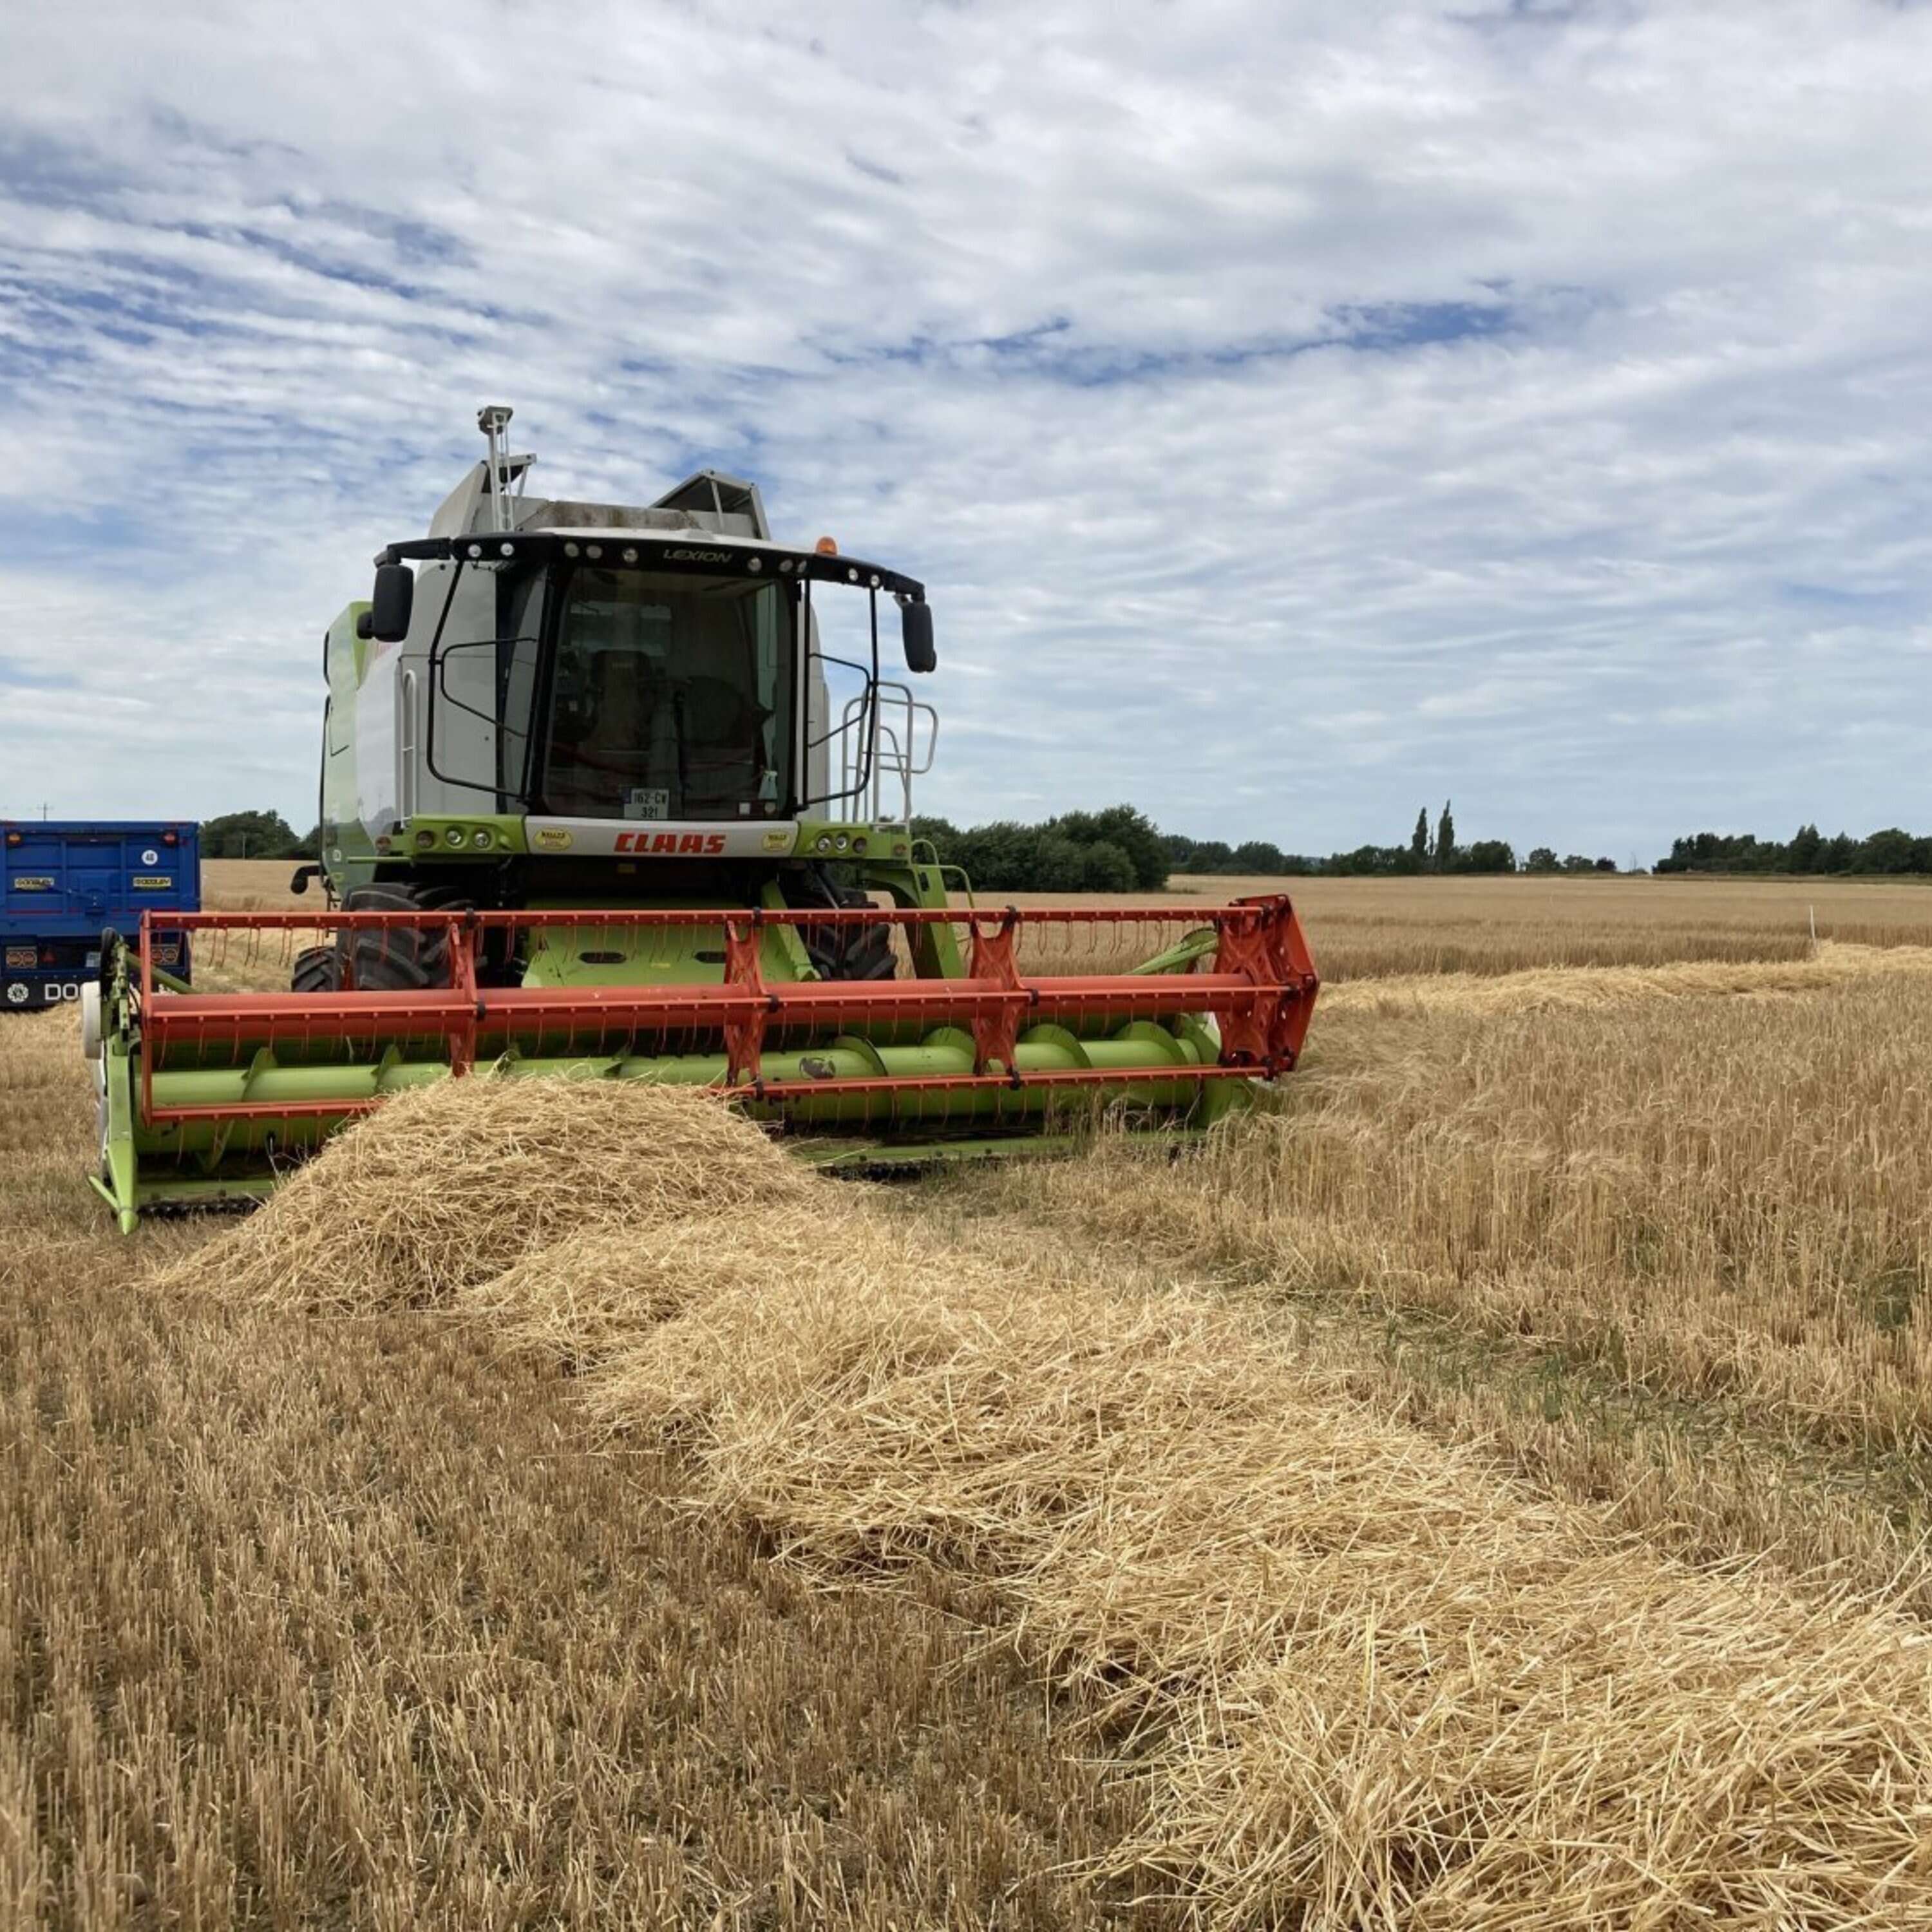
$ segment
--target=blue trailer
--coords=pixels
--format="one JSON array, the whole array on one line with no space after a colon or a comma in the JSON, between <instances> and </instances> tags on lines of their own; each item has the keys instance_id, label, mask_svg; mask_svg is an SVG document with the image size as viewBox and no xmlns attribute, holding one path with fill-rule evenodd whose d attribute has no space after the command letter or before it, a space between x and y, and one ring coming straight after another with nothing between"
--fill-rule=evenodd
<instances>
[{"instance_id":1,"label":"blue trailer","mask_svg":"<svg viewBox=\"0 0 1932 1932\"><path fill-rule=\"evenodd\" d=\"M130 935L138 931L142 914L195 911L200 904L198 828L194 822L0 820L0 1010L34 1010L80 998L80 987L98 973L104 928L112 928ZM156 963L185 980L191 966L187 934L162 926Z\"/></svg>"}]
</instances>

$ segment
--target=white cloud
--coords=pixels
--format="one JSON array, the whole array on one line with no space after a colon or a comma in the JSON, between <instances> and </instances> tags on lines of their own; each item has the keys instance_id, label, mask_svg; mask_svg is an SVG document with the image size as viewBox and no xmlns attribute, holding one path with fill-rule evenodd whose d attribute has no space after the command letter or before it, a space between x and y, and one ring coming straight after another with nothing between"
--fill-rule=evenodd
<instances>
[{"instance_id":1,"label":"white cloud","mask_svg":"<svg viewBox=\"0 0 1932 1932\"><path fill-rule=\"evenodd\" d=\"M298 16L264 8L15 9L1 31L10 83L0 166L0 809L207 811L269 800L304 818L314 786L317 636L385 540L416 532L473 452L476 405L509 400L548 486L634 500L704 460L756 474L781 524L899 562L928 580L940 617L945 756L928 802L958 818L1134 800L1173 828L1315 850L1402 836L1419 801L1454 793L1466 834L1626 853L1699 826L1918 823L1928 482L1927 14L1859 4L1519 5L932 5L381 8L350 1Z\"/></svg>"}]
</instances>

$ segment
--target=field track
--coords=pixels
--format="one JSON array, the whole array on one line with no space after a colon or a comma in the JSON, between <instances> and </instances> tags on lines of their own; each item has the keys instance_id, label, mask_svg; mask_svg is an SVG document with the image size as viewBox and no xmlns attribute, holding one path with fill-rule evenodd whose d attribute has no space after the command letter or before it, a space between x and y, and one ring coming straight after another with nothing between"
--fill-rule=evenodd
<instances>
[{"instance_id":1,"label":"field track","mask_svg":"<svg viewBox=\"0 0 1932 1932\"><path fill-rule=\"evenodd\" d=\"M8 1243L0 1265L0 1562L26 1584L0 1612L0 1923L56 1924L1263 1924L1398 1927L1932 1924L1932 1580L1921 1552L1932 1422L1926 1270L1932 976L1911 888L1842 886L1817 914L1863 938L1792 946L1786 902L1670 881L1586 880L1427 950L1431 914L1396 896L1330 908L1336 952L1385 965L1324 995L1308 1064L1282 1104L1179 1168L1108 1144L1078 1160L886 1192L821 1189L730 1122L563 1112L496 1118L518 1096L386 1115L247 1223L164 1223L120 1244L78 1186L91 1123L67 1020L34 1018L0 1033ZM598 1136L664 1150L650 1176L610 1181ZM1672 895L1670 919L1619 920L1637 886Z\"/></svg>"}]
</instances>

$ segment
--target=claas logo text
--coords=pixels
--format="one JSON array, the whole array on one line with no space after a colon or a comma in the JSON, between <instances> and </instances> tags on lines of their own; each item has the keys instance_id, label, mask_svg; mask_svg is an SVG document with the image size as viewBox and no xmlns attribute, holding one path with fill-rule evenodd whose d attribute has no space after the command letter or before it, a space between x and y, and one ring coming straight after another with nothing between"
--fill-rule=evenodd
<instances>
[{"instance_id":1,"label":"claas logo text","mask_svg":"<svg viewBox=\"0 0 1932 1932\"><path fill-rule=\"evenodd\" d=\"M617 854L690 856L718 855L724 853L727 843L724 834L626 832L617 835L614 849Z\"/></svg>"}]
</instances>

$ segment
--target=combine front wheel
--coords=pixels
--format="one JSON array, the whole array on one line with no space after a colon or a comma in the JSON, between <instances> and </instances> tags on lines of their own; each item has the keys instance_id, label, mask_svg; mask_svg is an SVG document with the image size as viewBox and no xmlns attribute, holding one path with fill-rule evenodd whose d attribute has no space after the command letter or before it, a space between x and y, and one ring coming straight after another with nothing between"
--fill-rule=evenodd
<instances>
[{"instance_id":1,"label":"combine front wheel","mask_svg":"<svg viewBox=\"0 0 1932 1932\"><path fill-rule=\"evenodd\" d=\"M335 992L350 986L362 992L418 991L448 986L452 976L448 934L431 916L472 910L472 900L439 888L385 886L352 890L344 897L340 910L347 913L418 914L427 922L422 927L342 928L333 944L308 948L296 956L291 974L291 990L303 993Z\"/></svg>"},{"instance_id":2,"label":"combine front wheel","mask_svg":"<svg viewBox=\"0 0 1932 1932\"><path fill-rule=\"evenodd\" d=\"M295 992L310 994L340 990L341 979L340 957L334 945L323 945L306 949L297 955L292 969L291 988Z\"/></svg>"}]
</instances>

